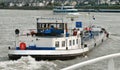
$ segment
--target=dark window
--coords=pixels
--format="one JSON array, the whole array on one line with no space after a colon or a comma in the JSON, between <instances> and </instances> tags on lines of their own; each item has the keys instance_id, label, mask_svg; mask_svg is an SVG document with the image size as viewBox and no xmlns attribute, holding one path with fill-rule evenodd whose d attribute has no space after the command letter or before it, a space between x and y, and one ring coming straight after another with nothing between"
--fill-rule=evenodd
<instances>
[{"instance_id":1,"label":"dark window","mask_svg":"<svg viewBox=\"0 0 120 70\"><path fill-rule=\"evenodd\" d=\"M73 45L72 44L71 40L69 40L69 46Z\"/></svg>"},{"instance_id":2,"label":"dark window","mask_svg":"<svg viewBox=\"0 0 120 70\"><path fill-rule=\"evenodd\" d=\"M75 40L73 40L73 45L75 45Z\"/></svg>"},{"instance_id":3,"label":"dark window","mask_svg":"<svg viewBox=\"0 0 120 70\"><path fill-rule=\"evenodd\" d=\"M62 47L65 47L65 41L62 41Z\"/></svg>"},{"instance_id":4,"label":"dark window","mask_svg":"<svg viewBox=\"0 0 120 70\"><path fill-rule=\"evenodd\" d=\"M78 44L78 39L76 39L76 44Z\"/></svg>"},{"instance_id":5,"label":"dark window","mask_svg":"<svg viewBox=\"0 0 120 70\"><path fill-rule=\"evenodd\" d=\"M56 47L59 47L59 41L56 41L55 44Z\"/></svg>"}]
</instances>

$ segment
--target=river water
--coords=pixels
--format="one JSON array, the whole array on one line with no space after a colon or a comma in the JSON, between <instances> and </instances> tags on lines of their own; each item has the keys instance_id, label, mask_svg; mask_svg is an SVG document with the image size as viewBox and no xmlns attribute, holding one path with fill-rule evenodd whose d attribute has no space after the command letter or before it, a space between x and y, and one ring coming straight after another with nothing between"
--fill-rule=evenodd
<instances>
[{"instance_id":1,"label":"river water","mask_svg":"<svg viewBox=\"0 0 120 70\"><path fill-rule=\"evenodd\" d=\"M116 53L120 52L120 22L119 17L120 19L120 13L104 13L96 12L90 13L90 15L86 12L80 12L79 18L77 18L75 19L83 22L83 26L92 25L90 24L99 25L107 29L107 30L110 34L110 38L105 41L97 47L92 50L86 55L88 57L83 57L81 56L71 60L62 61L60 60L47 61L40 60L42 61L36 61L32 58L30 56L21 58L21 59L15 61L9 60L8 59L8 55L7 57L8 51L8 46L14 46L15 37L14 36L14 30L17 28L21 30L34 29L36 28L36 18L39 17L61 17L65 19L63 21L72 23L68 17L68 21L66 18L66 15L57 14L53 14L53 12L49 10L0 10L0 70L58 70L65 67L87 60L92 59L97 57L102 56L109 54ZM86 66L79 69L77 70L107 70L107 62L109 61L103 61L90 65ZM119 58L114 61L118 63L115 64L116 68L116 70L120 70L119 66L120 66ZM93 20L92 20L92 16L93 16L97 19Z\"/></svg>"}]
</instances>

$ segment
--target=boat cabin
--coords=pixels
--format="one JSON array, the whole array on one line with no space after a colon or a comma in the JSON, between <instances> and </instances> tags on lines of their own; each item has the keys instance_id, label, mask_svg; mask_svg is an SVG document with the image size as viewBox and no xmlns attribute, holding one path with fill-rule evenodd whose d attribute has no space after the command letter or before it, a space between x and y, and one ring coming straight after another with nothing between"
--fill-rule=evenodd
<instances>
[{"instance_id":1,"label":"boat cabin","mask_svg":"<svg viewBox=\"0 0 120 70\"><path fill-rule=\"evenodd\" d=\"M78 9L75 9L74 6L67 6L61 5L63 6L58 6L54 7L53 12L59 12L57 13L64 12L78 12Z\"/></svg>"},{"instance_id":2,"label":"boat cabin","mask_svg":"<svg viewBox=\"0 0 120 70\"><path fill-rule=\"evenodd\" d=\"M44 35L53 36L62 35L60 34L64 33L64 24L66 23L37 23L37 36L43 36Z\"/></svg>"},{"instance_id":3,"label":"boat cabin","mask_svg":"<svg viewBox=\"0 0 120 70\"><path fill-rule=\"evenodd\" d=\"M77 30L76 28L73 32L72 30L73 33L69 34L71 33L69 32L67 27L67 23L59 22L42 22L42 20L40 20L40 23L38 20L40 19L37 19L37 24L36 27L37 25L36 29L37 27L35 34L35 36L33 35L32 34L34 34L34 31L33 33L31 32L31 35L28 36L26 35L17 37L20 39L16 39L19 41L16 41L16 46L19 51L20 47L20 44L24 42L26 45L26 50L48 50L63 49L61 50L65 49L63 50L69 49L73 49L80 48L81 46L81 38L78 34L77 36ZM77 21L77 27L81 27L81 23L80 22L78 23ZM44 20L50 20L50 18L41 18ZM75 34L74 32L75 30Z\"/></svg>"}]
</instances>

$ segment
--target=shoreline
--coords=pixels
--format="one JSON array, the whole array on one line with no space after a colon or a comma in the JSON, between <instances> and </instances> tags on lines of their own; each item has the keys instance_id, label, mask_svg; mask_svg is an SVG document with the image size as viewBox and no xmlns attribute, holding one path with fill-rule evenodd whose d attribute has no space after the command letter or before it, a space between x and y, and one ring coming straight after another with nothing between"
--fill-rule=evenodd
<instances>
[{"instance_id":1,"label":"shoreline","mask_svg":"<svg viewBox=\"0 0 120 70\"><path fill-rule=\"evenodd\" d=\"M0 9L9 10L52 10L52 8L50 7L45 7L47 8L43 7L0 7ZM118 12L119 14L120 10L120 9L78 9L78 12Z\"/></svg>"},{"instance_id":2,"label":"shoreline","mask_svg":"<svg viewBox=\"0 0 120 70\"><path fill-rule=\"evenodd\" d=\"M120 9L97 9L99 10L93 9L78 9L79 12L120 12Z\"/></svg>"}]
</instances>

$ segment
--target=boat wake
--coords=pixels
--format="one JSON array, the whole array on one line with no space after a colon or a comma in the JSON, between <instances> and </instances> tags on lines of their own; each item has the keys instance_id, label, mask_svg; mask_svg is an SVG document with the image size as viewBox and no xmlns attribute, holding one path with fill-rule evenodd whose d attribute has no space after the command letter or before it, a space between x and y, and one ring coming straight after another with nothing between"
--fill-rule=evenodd
<instances>
[{"instance_id":1,"label":"boat wake","mask_svg":"<svg viewBox=\"0 0 120 70\"><path fill-rule=\"evenodd\" d=\"M15 43L15 41L11 41L5 40L0 40L0 44L3 45L14 45Z\"/></svg>"},{"instance_id":2,"label":"boat wake","mask_svg":"<svg viewBox=\"0 0 120 70\"><path fill-rule=\"evenodd\" d=\"M25 57L20 57L22 58L16 61L6 61L0 62L0 70L57 70L57 65L55 63L46 61L35 61L35 59L29 56Z\"/></svg>"},{"instance_id":3,"label":"boat wake","mask_svg":"<svg viewBox=\"0 0 120 70\"><path fill-rule=\"evenodd\" d=\"M120 34L110 34L111 38L114 40L120 40Z\"/></svg>"},{"instance_id":4,"label":"boat wake","mask_svg":"<svg viewBox=\"0 0 120 70\"><path fill-rule=\"evenodd\" d=\"M110 35L120 37L120 34L112 34Z\"/></svg>"}]
</instances>

